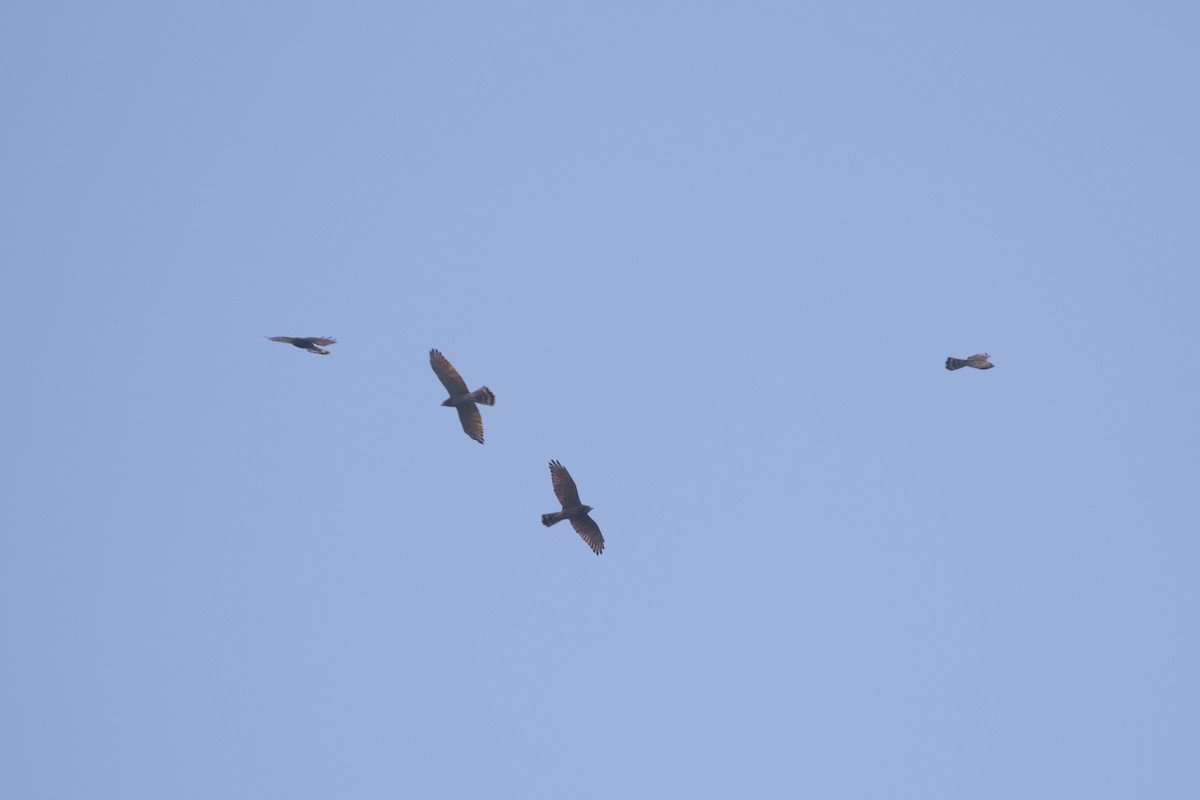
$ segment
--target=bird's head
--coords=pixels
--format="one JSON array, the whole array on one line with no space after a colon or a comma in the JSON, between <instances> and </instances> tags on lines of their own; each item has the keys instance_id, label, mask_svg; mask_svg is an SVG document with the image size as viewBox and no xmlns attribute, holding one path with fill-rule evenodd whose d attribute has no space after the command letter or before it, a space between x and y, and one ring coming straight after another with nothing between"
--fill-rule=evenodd
<instances>
[{"instance_id":1,"label":"bird's head","mask_svg":"<svg viewBox=\"0 0 1200 800\"><path fill-rule=\"evenodd\" d=\"M593 509L593 507L585 505L581 506L583 513L590 513Z\"/></svg>"},{"instance_id":2,"label":"bird's head","mask_svg":"<svg viewBox=\"0 0 1200 800\"><path fill-rule=\"evenodd\" d=\"M449 407L453 405L452 400L448 398L442 402L441 405L447 407Z\"/></svg>"}]
</instances>

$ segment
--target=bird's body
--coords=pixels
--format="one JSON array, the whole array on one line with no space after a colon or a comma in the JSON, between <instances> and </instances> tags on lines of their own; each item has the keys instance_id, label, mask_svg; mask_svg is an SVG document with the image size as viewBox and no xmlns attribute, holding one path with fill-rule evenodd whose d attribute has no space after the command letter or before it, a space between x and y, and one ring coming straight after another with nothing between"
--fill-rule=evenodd
<instances>
[{"instance_id":1,"label":"bird's body","mask_svg":"<svg viewBox=\"0 0 1200 800\"><path fill-rule=\"evenodd\" d=\"M495 395L488 387L484 386L472 392L468 390L466 382L438 350L434 349L430 351L431 367L449 394L449 398L443 401L441 405L456 408L464 431L469 437L482 444L484 441L482 419L477 403L491 406L495 404Z\"/></svg>"},{"instance_id":2,"label":"bird's body","mask_svg":"<svg viewBox=\"0 0 1200 800\"><path fill-rule=\"evenodd\" d=\"M541 518L542 524L549 527L563 520L569 520L575 530L596 555L600 555L604 548L604 539L597 524L588 514L593 508L581 502L575 483L566 468L555 460L550 462L550 468L553 490L562 507L561 511L543 514Z\"/></svg>"},{"instance_id":3,"label":"bird's body","mask_svg":"<svg viewBox=\"0 0 1200 800\"><path fill-rule=\"evenodd\" d=\"M954 370L969 366L978 369L990 369L995 366L989 362L990 355L985 353L972 355L966 359L960 359L952 357L947 358L945 364L947 370Z\"/></svg>"},{"instance_id":4,"label":"bird's body","mask_svg":"<svg viewBox=\"0 0 1200 800\"><path fill-rule=\"evenodd\" d=\"M277 336L275 337L266 337L271 341L290 344L296 347L306 350L311 353L329 356L330 352L321 348L321 346L328 346L336 343L335 339L327 337L295 337Z\"/></svg>"}]
</instances>

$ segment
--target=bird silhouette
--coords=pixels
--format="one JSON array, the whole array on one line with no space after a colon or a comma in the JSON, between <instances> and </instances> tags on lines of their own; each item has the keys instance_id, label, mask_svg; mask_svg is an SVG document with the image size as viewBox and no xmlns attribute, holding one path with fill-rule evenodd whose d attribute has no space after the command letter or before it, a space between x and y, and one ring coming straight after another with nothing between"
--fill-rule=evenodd
<instances>
[{"instance_id":1,"label":"bird silhouette","mask_svg":"<svg viewBox=\"0 0 1200 800\"><path fill-rule=\"evenodd\" d=\"M469 437L482 444L484 440L482 419L477 403L491 406L495 404L495 394L486 386L471 392L463 378L438 350L432 349L430 353L430 362L433 370L450 395L441 405L456 408L464 431Z\"/></svg>"},{"instance_id":2,"label":"bird silhouette","mask_svg":"<svg viewBox=\"0 0 1200 800\"><path fill-rule=\"evenodd\" d=\"M980 370L989 369L995 367L987 360L991 357L986 353L973 355L965 359L960 359L952 357L947 358L945 364L947 370L954 370L969 366Z\"/></svg>"},{"instance_id":3,"label":"bird silhouette","mask_svg":"<svg viewBox=\"0 0 1200 800\"><path fill-rule=\"evenodd\" d=\"M336 340L332 338L306 337L294 337L279 336L275 337L266 337L271 341L291 344L296 347L306 350L311 353L329 356L330 352L321 348L320 346L328 346L336 343Z\"/></svg>"},{"instance_id":4,"label":"bird silhouette","mask_svg":"<svg viewBox=\"0 0 1200 800\"><path fill-rule=\"evenodd\" d=\"M541 515L542 525L549 527L565 519L570 521L573 528L596 555L600 555L604 548L604 539L597 524L589 515L592 507L582 504L574 481L566 468L556 460L551 460L549 464L554 492L562 507L561 511Z\"/></svg>"}]
</instances>

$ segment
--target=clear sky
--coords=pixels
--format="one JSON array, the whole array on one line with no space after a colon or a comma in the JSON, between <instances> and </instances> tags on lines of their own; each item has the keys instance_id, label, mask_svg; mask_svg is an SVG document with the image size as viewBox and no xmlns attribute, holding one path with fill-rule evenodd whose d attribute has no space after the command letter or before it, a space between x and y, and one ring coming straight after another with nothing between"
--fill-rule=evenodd
<instances>
[{"instance_id":1,"label":"clear sky","mask_svg":"<svg viewBox=\"0 0 1200 800\"><path fill-rule=\"evenodd\" d=\"M63 3L10 1L0 13L0 300L7 345L0 447L0 782L9 798L868 798L1004 800L1200 797L1196 367L1200 289L1200 5L1193 2ZM427 360L433 346L499 401L483 411L487 445L466 438ZM538 515L555 509L548 460L567 465L608 542L596 558L566 524L544 529ZM272 335L337 337L327 358L265 340ZM996 369L945 371L944 358L991 352Z\"/></svg>"}]
</instances>

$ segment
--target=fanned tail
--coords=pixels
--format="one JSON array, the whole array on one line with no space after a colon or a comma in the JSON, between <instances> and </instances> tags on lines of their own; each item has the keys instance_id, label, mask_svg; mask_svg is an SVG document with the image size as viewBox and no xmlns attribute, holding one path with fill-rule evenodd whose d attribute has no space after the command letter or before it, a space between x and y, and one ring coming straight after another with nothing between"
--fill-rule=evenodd
<instances>
[{"instance_id":1,"label":"fanned tail","mask_svg":"<svg viewBox=\"0 0 1200 800\"><path fill-rule=\"evenodd\" d=\"M477 403L492 406L495 404L495 395L488 387L484 386L477 390L472 395L472 400Z\"/></svg>"}]
</instances>

